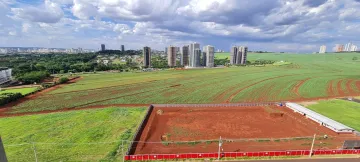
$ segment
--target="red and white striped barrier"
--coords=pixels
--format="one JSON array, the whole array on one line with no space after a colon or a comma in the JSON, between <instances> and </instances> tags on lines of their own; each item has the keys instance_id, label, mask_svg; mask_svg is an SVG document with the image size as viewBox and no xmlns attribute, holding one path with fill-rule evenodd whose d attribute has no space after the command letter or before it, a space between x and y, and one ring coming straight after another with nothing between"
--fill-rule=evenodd
<instances>
[{"instance_id":1,"label":"red and white striped barrier","mask_svg":"<svg viewBox=\"0 0 360 162\"><path fill-rule=\"evenodd\" d=\"M131 155L127 155L125 156L125 160L135 160L139 161L156 160L166 160L187 159L201 159L214 158L212 159L218 158L218 153L186 153L182 154L151 154ZM272 151L250 152L227 152L221 153L221 157L223 158L252 157L261 157L282 156L301 156L308 155L310 154L310 150L291 150L287 151ZM360 150L354 150L356 149L352 150L315 150L313 151L313 155L329 155L350 154L360 154Z\"/></svg>"}]
</instances>

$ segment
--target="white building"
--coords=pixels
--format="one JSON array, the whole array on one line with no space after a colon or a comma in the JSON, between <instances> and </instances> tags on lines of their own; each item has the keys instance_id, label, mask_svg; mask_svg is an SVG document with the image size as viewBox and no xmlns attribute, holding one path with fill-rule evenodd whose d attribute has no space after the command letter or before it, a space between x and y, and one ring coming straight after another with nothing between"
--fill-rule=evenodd
<instances>
[{"instance_id":1,"label":"white building","mask_svg":"<svg viewBox=\"0 0 360 162\"><path fill-rule=\"evenodd\" d=\"M195 67L197 66L197 62L199 61L200 63L199 59L198 61L197 58L195 54L196 49L197 50L200 50L200 44L195 42L191 44L190 43L189 50L189 56L190 54L189 61L189 66L191 67Z\"/></svg>"},{"instance_id":2,"label":"white building","mask_svg":"<svg viewBox=\"0 0 360 162\"><path fill-rule=\"evenodd\" d=\"M204 47L204 51L206 54L206 67L214 67L214 52L215 50L213 46L208 45Z\"/></svg>"},{"instance_id":3,"label":"white building","mask_svg":"<svg viewBox=\"0 0 360 162\"><path fill-rule=\"evenodd\" d=\"M7 82L11 81L12 71L12 69L4 69L0 71L0 84L3 84Z\"/></svg>"},{"instance_id":4,"label":"white building","mask_svg":"<svg viewBox=\"0 0 360 162\"><path fill-rule=\"evenodd\" d=\"M357 51L357 46L353 44L352 44L350 48L350 51Z\"/></svg>"},{"instance_id":5,"label":"white building","mask_svg":"<svg viewBox=\"0 0 360 162\"><path fill-rule=\"evenodd\" d=\"M319 54L320 53L326 53L326 47L327 46L324 45L320 46Z\"/></svg>"}]
</instances>

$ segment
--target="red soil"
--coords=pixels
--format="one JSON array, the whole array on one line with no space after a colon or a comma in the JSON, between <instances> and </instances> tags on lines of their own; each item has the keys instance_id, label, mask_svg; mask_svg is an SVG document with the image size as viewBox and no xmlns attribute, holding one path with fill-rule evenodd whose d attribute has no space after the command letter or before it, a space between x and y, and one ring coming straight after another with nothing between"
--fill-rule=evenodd
<instances>
[{"instance_id":1,"label":"red soil","mask_svg":"<svg viewBox=\"0 0 360 162\"><path fill-rule=\"evenodd\" d=\"M353 84L354 80L350 79L348 80L347 80L346 84L346 88L350 94L356 94L356 92L352 87L351 85Z\"/></svg>"},{"instance_id":2,"label":"red soil","mask_svg":"<svg viewBox=\"0 0 360 162\"><path fill-rule=\"evenodd\" d=\"M299 114L295 114L287 108L283 107L274 107L271 109L276 109L285 115L281 116L274 116L262 107L215 107L203 108L193 107L181 108L173 107L169 108L163 107L155 107L143 131L139 141L154 142L150 143L139 142L136 148L135 154L150 154L154 153L158 154L177 153L195 153L216 152L219 144L215 142L209 143L201 143L193 145L172 143L167 146L161 143L161 137L165 135L169 141L188 141L211 140L217 140L220 136L224 139L228 139L223 146L224 151L228 152L247 151L266 151L285 150L308 149L310 148L311 139L284 141L273 141L265 142L250 140L252 141L235 141L229 139L244 139L265 138L269 139L276 138L299 137L310 137L316 134L321 136L326 134L332 137L332 139L321 140L317 140L316 145L321 142L329 144L326 146L315 146L315 149L338 148L342 146L344 139L355 139L355 135L339 135L328 129L303 117ZM159 109L164 112L160 115L156 113Z\"/></svg>"},{"instance_id":3,"label":"red soil","mask_svg":"<svg viewBox=\"0 0 360 162\"><path fill-rule=\"evenodd\" d=\"M327 90L328 96L335 96L335 94L333 90L333 80L331 80L328 85L328 89Z\"/></svg>"},{"instance_id":4,"label":"red soil","mask_svg":"<svg viewBox=\"0 0 360 162\"><path fill-rule=\"evenodd\" d=\"M303 98L299 93L299 88L307 81L311 79L309 78L305 78L307 79L301 80L293 87L292 92L298 96L296 97Z\"/></svg>"},{"instance_id":5,"label":"red soil","mask_svg":"<svg viewBox=\"0 0 360 162\"><path fill-rule=\"evenodd\" d=\"M345 80L342 79L338 81L337 84L338 95L340 96L344 96L346 94L342 88L342 82Z\"/></svg>"}]
</instances>

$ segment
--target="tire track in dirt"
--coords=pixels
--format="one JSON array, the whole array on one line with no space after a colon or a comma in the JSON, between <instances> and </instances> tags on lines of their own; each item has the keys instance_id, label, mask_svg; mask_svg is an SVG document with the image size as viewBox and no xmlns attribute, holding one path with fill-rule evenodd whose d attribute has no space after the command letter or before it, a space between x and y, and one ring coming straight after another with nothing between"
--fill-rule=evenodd
<instances>
[{"instance_id":1,"label":"tire track in dirt","mask_svg":"<svg viewBox=\"0 0 360 162\"><path fill-rule=\"evenodd\" d=\"M335 96L335 94L333 88L333 80L330 80L329 84L328 82L328 86L327 90L328 96Z\"/></svg>"},{"instance_id":2,"label":"tire track in dirt","mask_svg":"<svg viewBox=\"0 0 360 162\"><path fill-rule=\"evenodd\" d=\"M224 103L230 103L231 100L238 94L242 91L257 84L264 82L269 80L276 79L289 76L293 76L297 74L292 74L290 75L285 75L274 77L261 80L246 86L240 89L235 92L227 99L226 100Z\"/></svg>"},{"instance_id":3,"label":"tire track in dirt","mask_svg":"<svg viewBox=\"0 0 360 162\"><path fill-rule=\"evenodd\" d=\"M303 98L299 93L299 88L307 81L311 79L312 78L307 78L303 80L301 80L293 87L292 92L298 96L299 98Z\"/></svg>"},{"instance_id":4,"label":"tire track in dirt","mask_svg":"<svg viewBox=\"0 0 360 162\"><path fill-rule=\"evenodd\" d=\"M358 91L360 91L360 81L357 81L356 80L355 85Z\"/></svg>"},{"instance_id":5,"label":"tire track in dirt","mask_svg":"<svg viewBox=\"0 0 360 162\"><path fill-rule=\"evenodd\" d=\"M356 91L352 88L351 84L352 85L354 81L353 79L348 79L350 80L347 80L346 84L346 88L349 93L352 94L356 94Z\"/></svg>"},{"instance_id":6,"label":"tire track in dirt","mask_svg":"<svg viewBox=\"0 0 360 162\"><path fill-rule=\"evenodd\" d=\"M343 79L339 80L337 83L337 88L336 86L338 93L339 94L337 95L342 96L346 94L343 90L342 87L342 82L345 80Z\"/></svg>"}]
</instances>

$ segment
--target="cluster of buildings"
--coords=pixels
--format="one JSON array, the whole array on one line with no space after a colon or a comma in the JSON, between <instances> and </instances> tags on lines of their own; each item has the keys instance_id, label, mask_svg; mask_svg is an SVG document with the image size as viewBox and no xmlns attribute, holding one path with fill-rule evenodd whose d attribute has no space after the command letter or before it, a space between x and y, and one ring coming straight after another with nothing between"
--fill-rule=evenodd
<instances>
[{"instance_id":1,"label":"cluster of buildings","mask_svg":"<svg viewBox=\"0 0 360 162\"><path fill-rule=\"evenodd\" d=\"M189 45L181 46L183 47L170 46L165 48L168 61L168 66L173 67L178 66L177 63L177 54L180 53L180 58L179 60L180 66L190 67L194 68L195 67L214 67L214 54L215 50L213 46L208 45L204 46L202 50L200 48L200 44L195 42ZM149 47L145 47L143 48L144 60L144 67L148 67L147 68L151 67L151 48Z\"/></svg>"},{"instance_id":2,"label":"cluster of buildings","mask_svg":"<svg viewBox=\"0 0 360 162\"><path fill-rule=\"evenodd\" d=\"M68 49L60 48L47 48L29 47L4 47L0 48L0 54L25 54L38 53L42 54L51 53L66 53L71 54L84 53L88 53L95 52L95 50L86 49L80 48L72 48Z\"/></svg>"},{"instance_id":3,"label":"cluster of buildings","mask_svg":"<svg viewBox=\"0 0 360 162\"><path fill-rule=\"evenodd\" d=\"M177 54L180 54L179 62L180 66L188 67L192 68L201 67L206 67L210 68L215 66L214 62L214 58L215 48L209 45L205 46L204 45L201 51L200 44L195 42L189 45L181 46L183 47L170 46L165 48L165 53L167 57L169 67L173 67L177 66ZM230 59L230 64L237 65L246 64L247 58L247 54L248 48L243 46L235 46L231 48ZM149 68L151 67L151 47L144 47L143 49L144 59L143 64L144 62L144 67Z\"/></svg>"},{"instance_id":4,"label":"cluster of buildings","mask_svg":"<svg viewBox=\"0 0 360 162\"><path fill-rule=\"evenodd\" d=\"M101 44L101 49L99 50L104 51L106 50L105 44ZM125 50L125 46L123 45L122 44L120 49L123 53Z\"/></svg>"},{"instance_id":5,"label":"cluster of buildings","mask_svg":"<svg viewBox=\"0 0 360 162\"><path fill-rule=\"evenodd\" d=\"M336 44L334 48L334 51L337 52L353 52L357 51L357 46L354 44L350 42L350 43L345 44L347 45L340 44ZM324 45L320 46L319 54L320 53L326 53L326 47L327 46Z\"/></svg>"}]
</instances>

